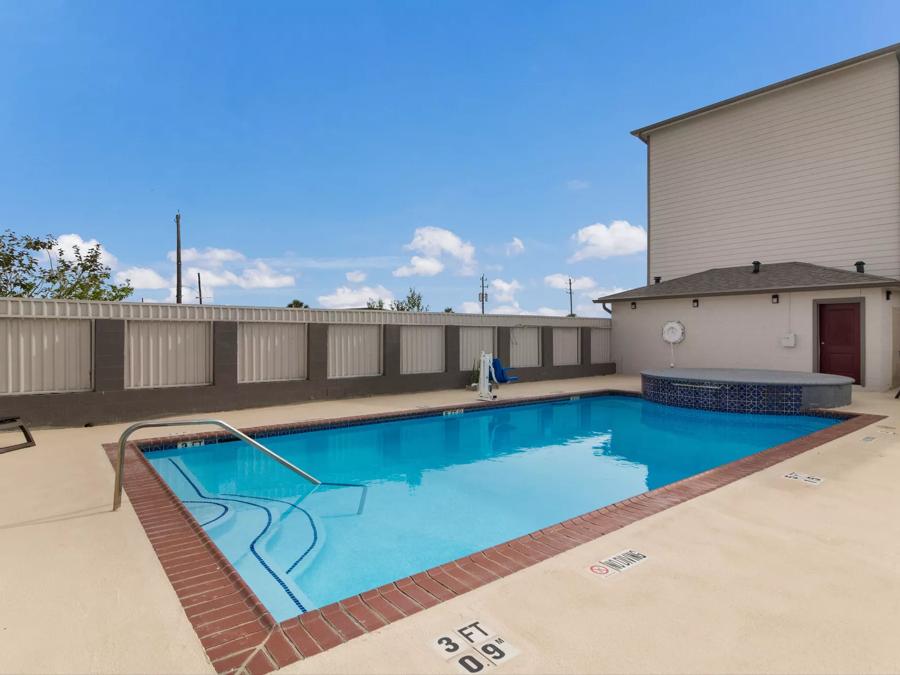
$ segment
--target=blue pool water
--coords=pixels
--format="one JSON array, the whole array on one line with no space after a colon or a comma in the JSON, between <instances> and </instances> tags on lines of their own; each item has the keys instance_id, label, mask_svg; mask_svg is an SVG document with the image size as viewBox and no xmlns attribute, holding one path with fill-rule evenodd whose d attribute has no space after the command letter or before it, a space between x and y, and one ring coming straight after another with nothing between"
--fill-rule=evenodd
<instances>
[{"instance_id":1,"label":"blue pool water","mask_svg":"<svg viewBox=\"0 0 900 675\"><path fill-rule=\"evenodd\" d=\"M713 412L664 406L631 396L598 396L569 401L527 405L299 433L262 439L267 446L324 481L367 485L367 495L360 514L360 487L322 487L316 490L284 467L242 442L229 442L184 449L147 452L148 459L197 519L278 621L703 471L835 424L835 419L807 416L776 416Z\"/></svg>"}]
</instances>

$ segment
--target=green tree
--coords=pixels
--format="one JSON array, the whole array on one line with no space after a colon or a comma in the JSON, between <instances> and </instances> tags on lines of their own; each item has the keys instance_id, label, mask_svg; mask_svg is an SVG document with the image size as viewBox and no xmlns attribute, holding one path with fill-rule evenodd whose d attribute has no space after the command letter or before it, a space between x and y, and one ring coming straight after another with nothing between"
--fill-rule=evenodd
<instances>
[{"instance_id":1,"label":"green tree","mask_svg":"<svg viewBox=\"0 0 900 675\"><path fill-rule=\"evenodd\" d=\"M7 229L0 236L0 295L8 297L34 297L39 298L120 301L131 295L134 290L127 279L121 285L111 282L112 270L102 262L100 245L95 246L83 251L78 246L74 246L70 256L65 256L55 236L36 237L28 235L19 235Z\"/></svg>"},{"instance_id":2,"label":"green tree","mask_svg":"<svg viewBox=\"0 0 900 675\"><path fill-rule=\"evenodd\" d=\"M294 308L298 309L309 308L307 304L298 299L294 299L286 306L289 308Z\"/></svg>"},{"instance_id":3,"label":"green tree","mask_svg":"<svg viewBox=\"0 0 900 675\"><path fill-rule=\"evenodd\" d=\"M422 295L415 288L410 287L406 296L404 299L392 301L390 308L395 311L424 312L429 311L429 306L424 304Z\"/></svg>"},{"instance_id":4,"label":"green tree","mask_svg":"<svg viewBox=\"0 0 900 675\"><path fill-rule=\"evenodd\" d=\"M445 313L454 313L454 311L452 307L445 307L444 312Z\"/></svg>"},{"instance_id":5,"label":"green tree","mask_svg":"<svg viewBox=\"0 0 900 675\"><path fill-rule=\"evenodd\" d=\"M384 300L380 298L376 299L375 298L371 298L367 300L366 307L368 309L381 310L385 310L385 305Z\"/></svg>"}]
</instances>

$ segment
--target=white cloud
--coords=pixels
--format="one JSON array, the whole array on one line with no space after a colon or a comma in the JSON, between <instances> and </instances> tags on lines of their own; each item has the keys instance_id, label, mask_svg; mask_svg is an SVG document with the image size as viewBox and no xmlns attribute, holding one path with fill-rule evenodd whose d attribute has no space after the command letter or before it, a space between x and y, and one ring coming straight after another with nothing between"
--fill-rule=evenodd
<instances>
[{"instance_id":1,"label":"white cloud","mask_svg":"<svg viewBox=\"0 0 900 675\"><path fill-rule=\"evenodd\" d=\"M121 284L128 280L135 289L164 289L168 288L171 282L163 277L154 270L150 268L142 267L132 267L116 273L116 282Z\"/></svg>"},{"instance_id":2,"label":"white cloud","mask_svg":"<svg viewBox=\"0 0 900 675\"><path fill-rule=\"evenodd\" d=\"M391 291L379 285L372 287L366 286L355 288L344 286L337 288L333 294L318 296L318 302L323 307L333 309L364 308L369 299L381 299L388 303L393 301L394 297Z\"/></svg>"},{"instance_id":3,"label":"white cloud","mask_svg":"<svg viewBox=\"0 0 900 675\"><path fill-rule=\"evenodd\" d=\"M323 258L298 257L289 252L277 258L266 258L267 261L276 262L279 268L287 270L317 269L326 270L338 270L371 268L384 269L392 268L402 263L402 256L341 257Z\"/></svg>"},{"instance_id":4,"label":"white cloud","mask_svg":"<svg viewBox=\"0 0 900 675\"><path fill-rule=\"evenodd\" d=\"M563 290L568 290L568 284L569 276L561 273L556 273L544 277L545 285L552 288ZM572 278L572 289L575 291L588 290L597 287L597 282L590 277L583 276L581 277Z\"/></svg>"},{"instance_id":5,"label":"white cloud","mask_svg":"<svg viewBox=\"0 0 900 675\"><path fill-rule=\"evenodd\" d=\"M231 249L208 247L202 250L195 248L186 248L182 249L182 263L194 263L208 267L221 267L224 263L244 261L246 257L238 251ZM168 251L167 256L170 261L175 262L176 258L176 251Z\"/></svg>"},{"instance_id":6,"label":"white cloud","mask_svg":"<svg viewBox=\"0 0 900 675\"><path fill-rule=\"evenodd\" d=\"M394 270L392 275L397 277L418 276L434 276L440 273L444 269L444 265L438 258L430 257L412 256L409 263Z\"/></svg>"},{"instance_id":7,"label":"white cloud","mask_svg":"<svg viewBox=\"0 0 900 675\"><path fill-rule=\"evenodd\" d=\"M231 286L237 286L244 289L271 288L281 288L293 286L295 282L294 277L276 272L264 262L257 260L250 266L245 268L238 273L228 270L213 270L194 267L189 267L187 271L188 278L194 279L200 272L202 286L209 288Z\"/></svg>"},{"instance_id":8,"label":"white cloud","mask_svg":"<svg viewBox=\"0 0 900 675\"><path fill-rule=\"evenodd\" d=\"M419 273L411 271L417 269L416 258L420 261L429 261L420 269L431 270L436 268L435 261L441 262L442 268L436 272L432 271L430 275L438 274L443 268L442 256L446 255L456 260L459 265L459 274L470 275L474 273L476 264L474 247L470 242L465 242L452 231L438 227L428 226L415 229L412 241L403 248L420 253L423 257L414 256L408 265L399 268L393 273L397 276L407 276Z\"/></svg>"},{"instance_id":9,"label":"white cloud","mask_svg":"<svg viewBox=\"0 0 900 675\"><path fill-rule=\"evenodd\" d=\"M524 244L521 239L517 237L513 237L512 240L505 245L505 251L507 256L515 256L520 254L524 252L525 248Z\"/></svg>"},{"instance_id":10,"label":"white cloud","mask_svg":"<svg viewBox=\"0 0 900 675\"><path fill-rule=\"evenodd\" d=\"M481 314L481 307L480 303L471 301L465 301L459 305L458 309L460 313L477 314Z\"/></svg>"},{"instance_id":11,"label":"white cloud","mask_svg":"<svg viewBox=\"0 0 900 675\"><path fill-rule=\"evenodd\" d=\"M545 307L539 307L536 313L543 316L565 316L568 314L565 310L561 310L553 308Z\"/></svg>"},{"instance_id":12,"label":"white cloud","mask_svg":"<svg viewBox=\"0 0 900 675\"><path fill-rule=\"evenodd\" d=\"M345 276L348 281L354 283L360 283L366 280L366 273L358 270L347 272Z\"/></svg>"},{"instance_id":13,"label":"white cloud","mask_svg":"<svg viewBox=\"0 0 900 675\"><path fill-rule=\"evenodd\" d=\"M617 220L612 222L609 226L598 223L579 229L573 237L579 248L568 261L573 262L594 258L606 258L614 256L628 255L644 251L647 245L647 233L643 228L632 225L627 221Z\"/></svg>"},{"instance_id":14,"label":"white cloud","mask_svg":"<svg viewBox=\"0 0 900 675\"><path fill-rule=\"evenodd\" d=\"M566 186L568 190L573 191L580 191L588 189L592 185L589 181L582 179L571 179L566 182Z\"/></svg>"},{"instance_id":15,"label":"white cloud","mask_svg":"<svg viewBox=\"0 0 900 675\"><path fill-rule=\"evenodd\" d=\"M489 310L489 313L493 314L508 315L515 315L526 314L527 312L521 308L517 302L511 302L511 303L494 307Z\"/></svg>"},{"instance_id":16,"label":"white cloud","mask_svg":"<svg viewBox=\"0 0 900 675\"><path fill-rule=\"evenodd\" d=\"M73 233L60 235L57 239L57 243L56 250L62 250L63 258L67 260L74 260L74 247L77 246L83 255L90 249L100 244L97 239L83 239L80 235ZM116 269L119 260L101 245L100 248L100 259L103 264L111 268Z\"/></svg>"},{"instance_id":17,"label":"white cloud","mask_svg":"<svg viewBox=\"0 0 900 675\"><path fill-rule=\"evenodd\" d=\"M515 303L515 294L524 287L516 279L508 282L498 278L491 281L490 285L494 293L494 300L503 303Z\"/></svg>"}]
</instances>

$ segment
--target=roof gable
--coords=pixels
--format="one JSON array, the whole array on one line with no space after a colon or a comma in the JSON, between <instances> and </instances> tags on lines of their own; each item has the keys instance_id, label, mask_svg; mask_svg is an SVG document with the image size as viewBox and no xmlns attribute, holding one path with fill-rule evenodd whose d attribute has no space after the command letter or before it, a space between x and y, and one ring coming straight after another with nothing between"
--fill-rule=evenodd
<instances>
[{"instance_id":1,"label":"roof gable","mask_svg":"<svg viewBox=\"0 0 900 675\"><path fill-rule=\"evenodd\" d=\"M892 45L876 50L784 80L687 112L663 120L632 131L631 134L647 142L650 133L664 127L729 106L754 97L758 96L832 72L846 68L893 53L900 59L900 42Z\"/></svg>"},{"instance_id":2,"label":"roof gable","mask_svg":"<svg viewBox=\"0 0 900 675\"><path fill-rule=\"evenodd\" d=\"M896 286L900 284L896 279L800 262L761 264L758 273L754 273L752 265L712 269L678 278L598 298L593 302L605 302L623 300L654 299L789 291Z\"/></svg>"}]
</instances>

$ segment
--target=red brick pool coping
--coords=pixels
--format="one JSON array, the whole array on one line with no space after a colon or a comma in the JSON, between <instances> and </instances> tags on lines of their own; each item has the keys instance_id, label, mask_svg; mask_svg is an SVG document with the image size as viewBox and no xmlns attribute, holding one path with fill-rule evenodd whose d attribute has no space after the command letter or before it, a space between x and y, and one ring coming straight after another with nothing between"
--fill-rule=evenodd
<instances>
[{"instance_id":1,"label":"red brick pool coping","mask_svg":"<svg viewBox=\"0 0 900 675\"><path fill-rule=\"evenodd\" d=\"M214 668L220 673L242 672L261 675L331 648L600 537L646 517L706 493L881 420L883 416L864 414L834 414L826 411L818 414L841 418L845 421L789 442L594 511L287 620L277 623L245 582L145 458L137 443L128 443L124 471L126 492L166 573ZM288 430L335 427L461 409L483 408L486 404L472 404L246 429L245 433L267 435ZM503 406L551 400L567 400L580 394L558 394L503 402ZM217 433L178 435L177 440L199 439L220 440L223 434ZM172 440L173 438L140 440L141 448ZM635 393L629 391L584 392L581 396ZM103 444L112 462L117 450L116 443Z\"/></svg>"}]
</instances>

